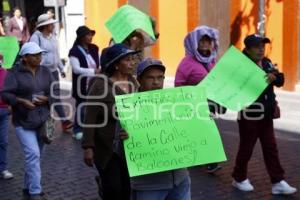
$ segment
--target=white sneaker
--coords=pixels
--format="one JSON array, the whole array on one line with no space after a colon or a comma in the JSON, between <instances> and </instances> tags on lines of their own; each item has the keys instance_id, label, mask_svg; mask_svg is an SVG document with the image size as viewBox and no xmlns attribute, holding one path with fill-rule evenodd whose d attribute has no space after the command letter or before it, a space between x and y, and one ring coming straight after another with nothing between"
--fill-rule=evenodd
<instances>
[{"instance_id":1,"label":"white sneaker","mask_svg":"<svg viewBox=\"0 0 300 200\"><path fill-rule=\"evenodd\" d=\"M5 170L1 172L1 177L4 179L12 179L13 178L13 174L7 170Z\"/></svg>"},{"instance_id":2,"label":"white sneaker","mask_svg":"<svg viewBox=\"0 0 300 200\"><path fill-rule=\"evenodd\" d=\"M77 140L81 140L83 136L83 133L82 132L78 132L74 134L73 133L73 137Z\"/></svg>"},{"instance_id":3,"label":"white sneaker","mask_svg":"<svg viewBox=\"0 0 300 200\"><path fill-rule=\"evenodd\" d=\"M276 195L279 194L288 195L293 194L298 191L297 190L296 188L290 186L286 181L283 180L278 183L272 185L272 194Z\"/></svg>"},{"instance_id":4,"label":"white sneaker","mask_svg":"<svg viewBox=\"0 0 300 200\"><path fill-rule=\"evenodd\" d=\"M253 191L254 189L254 188L251 184L249 180L250 179L247 179L241 182L238 182L234 180L233 179L232 185L238 189L245 192Z\"/></svg>"}]
</instances>

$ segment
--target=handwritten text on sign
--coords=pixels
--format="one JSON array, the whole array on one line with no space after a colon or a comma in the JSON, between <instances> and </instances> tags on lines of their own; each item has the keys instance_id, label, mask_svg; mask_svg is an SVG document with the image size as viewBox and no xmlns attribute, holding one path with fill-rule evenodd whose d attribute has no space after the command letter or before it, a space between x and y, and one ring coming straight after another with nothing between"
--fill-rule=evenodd
<instances>
[{"instance_id":1,"label":"handwritten text on sign","mask_svg":"<svg viewBox=\"0 0 300 200\"><path fill-rule=\"evenodd\" d=\"M189 86L183 87L145 92L119 96L116 97L116 103L119 116L122 127L128 132L129 138L124 143L126 158L130 176L136 176L175 169L193 166L208 163L224 161L226 158L218 131L214 121L210 119L207 101L204 91L201 87L195 87Z\"/></svg>"},{"instance_id":2,"label":"handwritten text on sign","mask_svg":"<svg viewBox=\"0 0 300 200\"><path fill-rule=\"evenodd\" d=\"M207 97L212 100L222 105L227 108L235 111L239 111L253 103L261 94L265 89L268 85L265 76L265 72L261 69L252 61L237 49L233 46L229 48L218 62L214 68L198 86L206 88Z\"/></svg>"}]
</instances>

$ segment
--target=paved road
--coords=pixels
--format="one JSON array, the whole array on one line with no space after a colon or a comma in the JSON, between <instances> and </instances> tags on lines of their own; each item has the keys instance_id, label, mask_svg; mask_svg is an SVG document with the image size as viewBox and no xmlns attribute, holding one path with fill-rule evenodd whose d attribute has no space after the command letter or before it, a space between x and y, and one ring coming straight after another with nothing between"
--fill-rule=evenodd
<instances>
[{"instance_id":1,"label":"paved road","mask_svg":"<svg viewBox=\"0 0 300 200\"><path fill-rule=\"evenodd\" d=\"M192 180L192 199L195 200L224 200L252 200L256 200L260 199L265 200L281 200L289 199L293 200L300 199L300 192L291 197L273 196L270 194L271 186L263 163L262 154L258 143L252 159L249 165L249 176L256 190L250 193L244 193L232 188L231 183L232 180L230 176L233 166L238 144L238 136L236 124L230 121L218 121L218 125L222 133L222 137L228 158L228 162L222 163L223 169L214 176L206 174L204 168L200 167L195 167L190 169ZM57 133L57 138L54 143L44 149L42 164L43 175L42 180L44 191L48 196L48 200L94 200L98 199L94 177L96 173L95 169L87 168L82 161L82 152L79 142L73 140L70 134L65 134ZM300 161L299 157L300 149L300 135L282 131L277 132L278 144L282 163L286 171L286 177L289 183L300 189ZM21 199L21 192L23 180L23 156L18 143L12 129L9 135L9 169L14 173L15 178L8 181L0 180L0 200L17 200Z\"/></svg>"}]
</instances>

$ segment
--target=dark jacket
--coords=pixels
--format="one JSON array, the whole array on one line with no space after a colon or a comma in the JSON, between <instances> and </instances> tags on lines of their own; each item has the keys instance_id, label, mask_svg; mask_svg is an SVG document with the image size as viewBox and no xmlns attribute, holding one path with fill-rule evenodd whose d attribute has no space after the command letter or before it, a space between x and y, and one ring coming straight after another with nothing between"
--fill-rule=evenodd
<instances>
[{"instance_id":1,"label":"dark jacket","mask_svg":"<svg viewBox=\"0 0 300 200\"><path fill-rule=\"evenodd\" d=\"M115 101L114 94L119 95L124 94L124 91L119 88L118 86L114 87L116 91L113 91L113 82L109 79L95 78L89 91L88 96L102 96L102 98L90 99L87 100L87 103L96 103L99 105L92 105L86 106L85 119L84 118L85 125L89 125L93 124L100 125L104 125L100 127L83 127L83 131L82 148L93 148L94 152L94 156L95 164L103 169L104 169L111 158L114 151L113 147L113 143L117 126L117 119L113 116L116 116ZM130 80L135 86L130 90L133 92L137 90L137 83L134 78L130 78ZM105 91L108 94L103 95Z\"/></svg>"},{"instance_id":2,"label":"dark jacket","mask_svg":"<svg viewBox=\"0 0 300 200\"><path fill-rule=\"evenodd\" d=\"M17 37L18 41L23 44L28 41L28 40L30 36L28 26L27 24L27 20L23 17L22 18L23 24L23 28L22 32L14 16L9 20L8 25L8 31L7 35L12 36L13 36Z\"/></svg>"},{"instance_id":3,"label":"dark jacket","mask_svg":"<svg viewBox=\"0 0 300 200\"><path fill-rule=\"evenodd\" d=\"M77 100L84 101L83 99L79 97L78 92L78 90L82 92L80 93L85 96L87 95L87 77L85 77L81 79L79 85L79 89L78 86L78 82L80 75L72 72L72 93L73 97ZM69 57L72 56L77 57L80 63L80 66L84 68L88 68L88 64L84 54L82 53L76 44L71 48L71 49L69 53ZM97 66L98 69L100 65L99 60L99 56L98 52L99 50L98 46L94 45L95 44L90 44L88 48L88 51L94 60Z\"/></svg>"},{"instance_id":4,"label":"dark jacket","mask_svg":"<svg viewBox=\"0 0 300 200\"><path fill-rule=\"evenodd\" d=\"M41 66L37 69L35 78L30 71L23 66L23 63L8 72L5 81L3 90L1 93L2 100L8 104L12 106L12 120L15 127L20 126L26 129L35 130L39 128L48 118L50 114L50 106L52 102L50 94L51 85L54 80L50 71L45 67ZM17 102L17 98L23 98L32 101L33 94L38 94L42 92L44 95L49 97L49 103L44 105L38 106L32 110L26 108L21 104ZM57 96L58 92L58 87L54 87L53 91Z\"/></svg>"},{"instance_id":5,"label":"dark jacket","mask_svg":"<svg viewBox=\"0 0 300 200\"><path fill-rule=\"evenodd\" d=\"M278 70L274 68L272 64L270 59L266 58L263 58L262 63L262 70L263 70L267 73L274 73L276 77L276 80L267 87L253 104L241 111L243 114L242 116L254 117L258 117L263 115L265 119L272 119L273 117L274 110L276 105L276 97L273 86L280 87L284 85L284 74L279 72ZM257 110L261 110L262 107L264 111L258 112L257 111ZM244 50L244 54L249 57L246 53ZM253 111L256 110L256 112L250 112Z\"/></svg>"}]
</instances>

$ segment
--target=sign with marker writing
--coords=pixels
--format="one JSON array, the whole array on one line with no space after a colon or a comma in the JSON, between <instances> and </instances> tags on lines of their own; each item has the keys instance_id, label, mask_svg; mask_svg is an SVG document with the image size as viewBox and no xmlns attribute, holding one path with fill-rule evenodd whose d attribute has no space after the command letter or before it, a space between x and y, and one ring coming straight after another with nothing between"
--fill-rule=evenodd
<instances>
[{"instance_id":1,"label":"sign with marker writing","mask_svg":"<svg viewBox=\"0 0 300 200\"><path fill-rule=\"evenodd\" d=\"M130 177L182 168L209 163L225 161L226 158L219 133L214 121L209 116L209 112L207 100L204 89L200 87L187 86L167 89L116 96L116 103L118 114L122 128L129 134L129 138L124 141L124 146Z\"/></svg>"},{"instance_id":2,"label":"sign with marker writing","mask_svg":"<svg viewBox=\"0 0 300 200\"><path fill-rule=\"evenodd\" d=\"M206 88L207 97L212 100L227 108L235 111L239 111L255 102L268 85L266 81L266 73L261 69L252 61L248 58L241 52L232 45L225 53L210 73L206 77L203 81L198 84L201 88L202 87Z\"/></svg>"},{"instance_id":3,"label":"sign with marker writing","mask_svg":"<svg viewBox=\"0 0 300 200\"><path fill-rule=\"evenodd\" d=\"M124 41L133 31L137 30L142 31L148 35L152 40L156 40L153 30L151 21L149 16L132 6L128 5L124 5L116 11L116 12L105 24L105 25L108 29L112 35L113 38L116 43L120 43Z\"/></svg>"}]
</instances>

